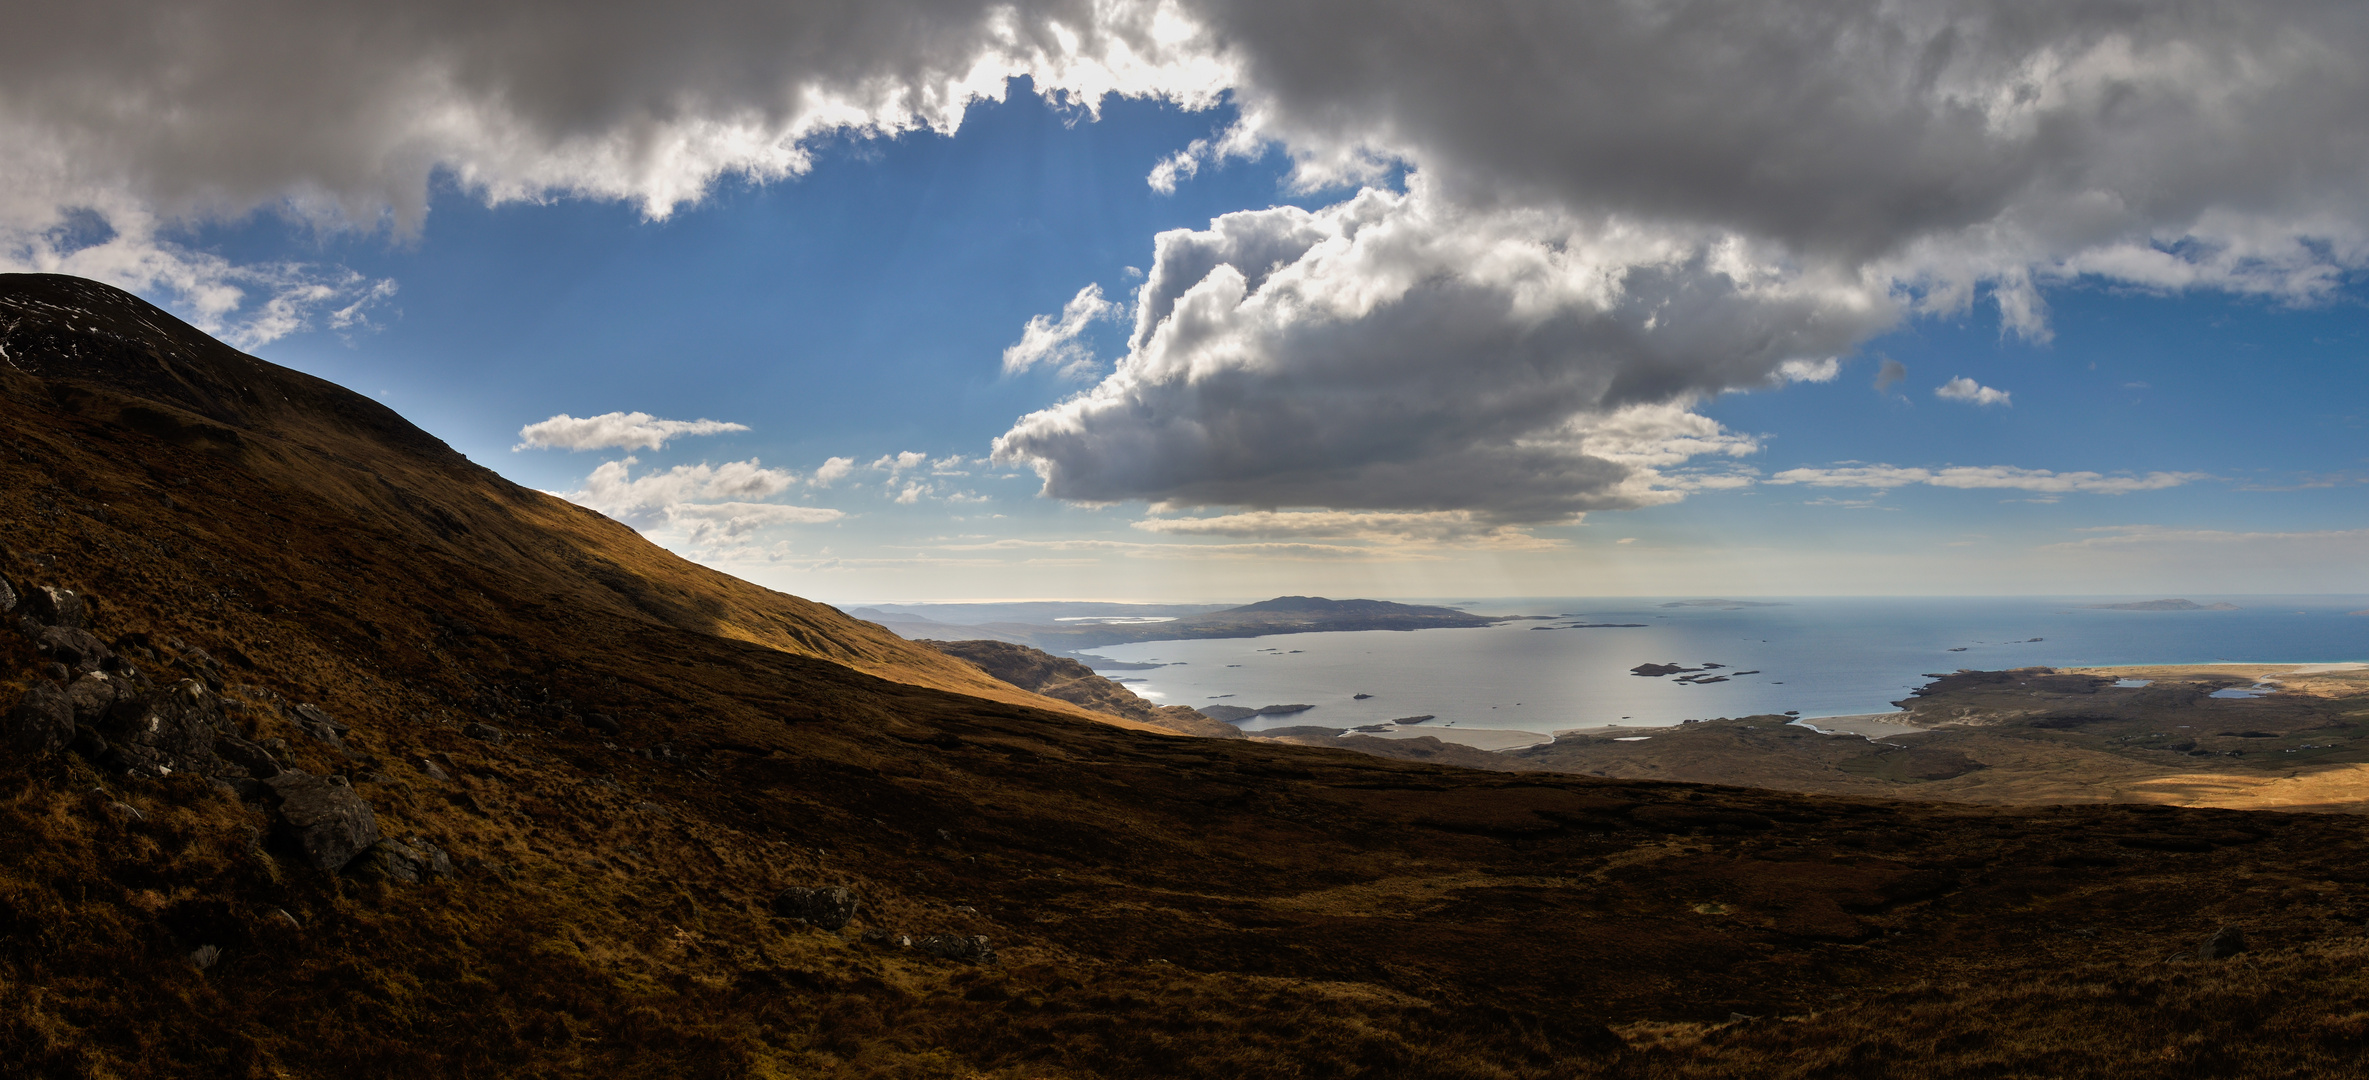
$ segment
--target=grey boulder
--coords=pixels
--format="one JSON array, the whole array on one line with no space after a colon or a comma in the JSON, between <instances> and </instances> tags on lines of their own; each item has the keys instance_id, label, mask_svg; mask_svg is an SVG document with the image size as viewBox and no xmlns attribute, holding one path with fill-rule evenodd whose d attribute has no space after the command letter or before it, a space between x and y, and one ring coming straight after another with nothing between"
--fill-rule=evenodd
<instances>
[{"instance_id":1,"label":"grey boulder","mask_svg":"<svg viewBox=\"0 0 2369 1080\"><path fill-rule=\"evenodd\" d=\"M452 864L449 856L437 846L415 839L410 844L385 838L374 844L351 864L349 871L363 877L414 883L452 876Z\"/></svg>"},{"instance_id":2,"label":"grey boulder","mask_svg":"<svg viewBox=\"0 0 2369 1080\"><path fill-rule=\"evenodd\" d=\"M110 711L107 724L98 730L109 742L109 765L136 774L159 777L182 771L211 775L222 770L223 762L215 749L216 732L224 727L221 699L196 680L184 679L152 697L143 708L128 711L120 700Z\"/></svg>"},{"instance_id":3,"label":"grey boulder","mask_svg":"<svg viewBox=\"0 0 2369 1080\"><path fill-rule=\"evenodd\" d=\"M2246 951L2247 945L2243 933L2236 927L2224 927L2211 936L2199 949L2198 954L2202 959L2225 959Z\"/></svg>"},{"instance_id":4,"label":"grey boulder","mask_svg":"<svg viewBox=\"0 0 2369 1080\"><path fill-rule=\"evenodd\" d=\"M263 748L245 739L235 736L222 736L215 741L215 750L226 761L243 769L252 777L258 779L268 779L279 774L283 770L276 760Z\"/></svg>"},{"instance_id":5,"label":"grey boulder","mask_svg":"<svg viewBox=\"0 0 2369 1080\"><path fill-rule=\"evenodd\" d=\"M17 595L5 580L0 580L0 616L14 611L18 601Z\"/></svg>"},{"instance_id":6,"label":"grey boulder","mask_svg":"<svg viewBox=\"0 0 2369 1080\"><path fill-rule=\"evenodd\" d=\"M861 902L853 889L842 887L794 887L784 891L775 898L772 906L776 913L788 918L796 919L825 930L836 931L845 927L854 916Z\"/></svg>"},{"instance_id":7,"label":"grey boulder","mask_svg":"<svg viewBox=\"0 0 2369 1080\"><path fill-rule=\"evenodd\" d=\"M506 743L509 738L508 732L482 723L473 722L462 727L462 734L467 737L496 744Z\"/></svg>"},{"instance_id":8,"label":"grey boulder","mask_svg":"<svg viewBox=\"0 0 2369 1080\"><path fill-rule=\"evenodd\" d=\"M345 749L344 736L351 730L349 725L335 720L322 710L310 704L299 704L292 711L292 717L295 723L310 736L335 748Z\"/></svg>"},{"instance_id":9,"label":"grey boulder","mask_svg":"<svg viewBox=\"0 0 2369 1080\"><path fill-rule=\"evenodd\" d=\"M41 586L31 590L24 600L28 615L44 625L72 629L87 629L87 607L83 598L74 592L49 586Z\"/></svg>"},{"instance_id":10,"label":"grey boulder","mask_svg":"<svg viewBox=\"0 0 2369 1080\"><path fill-rule=\"evenodd\" d=\"M315 868L335 873L382 839L371 807L338 777L317 777L298 770L286 770L264 781L278 798L276 836Z\"/></svg>"},{"instance_id":11,"label":"grey boulder","mask_svg":"<svg viewBox=\"0 0 2369 1080\"><path fill-rule=\"evenodd\" d=\"M8 749L17 756L29 759L40 759L54 753L72 741L76 733L74 704L67 692L47 681L36 683L22 695L5 718L5 738Z\"/></svg>"},{"instance_id":12,"label":"grey boulder","mask_svg":"<svg viewBox=\"0 0 2369 1080\"><path fill-rule=\"evenodd\" d=\"M77 672L98 671L106 661L112 658L112 651L96 636L79 627L33 624L27 632L32 642L43 654Z\"/></svg>"},{"instance_id":13,"label":"grey boulder","mask_svg":"<svg viewBox=\"0 0 2369 1080\"><path fill-rule=\"evenodd\" d=\"M988 939L982 936L928 935L913 940L915 950L944 958L978 964L993 964L997 955L989 945Z\"/></svg>"},{"instance_id":14,"label":"grey boulder","mask_svg":"<svg viewBox=\"0 0 2369 1080\"><path fill-rule=\"evenodd\" d=\"M82 723L95 724L104 719L117 700L118 688L115 681L106 672L91 672L80 677L69 686L67 692L73 703L77 720Z\"/></svg>"}]
</instances>

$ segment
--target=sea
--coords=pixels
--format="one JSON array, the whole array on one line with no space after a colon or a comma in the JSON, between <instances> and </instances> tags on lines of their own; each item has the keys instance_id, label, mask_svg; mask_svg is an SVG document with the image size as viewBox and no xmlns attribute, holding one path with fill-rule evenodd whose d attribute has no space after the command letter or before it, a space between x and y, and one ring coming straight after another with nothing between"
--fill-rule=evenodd
<instances>
[{"instance_id":1,"label":"sea","mask_svg":"<svg viewBox=\"0 0 2369 1080\"><path fill-rule=\"evenodd\" d=\"M1803 719L1884 713L1934 676L1961 669L2203 663L2335 663L2369 661L2369 596L2197 596L2197 605L2234 604L2234 610L2106 610L2100 598L1654 599L1529 598L1464 601L1454 605L1477 614L1539 616L1482 628L1311 633L1235 639L1152 641L1087 649L1087 661L1157 704L1263 706L1308 704L1308 710L1236 721L1246 732L1304 725L1350 730L1423 715L1433 719L1376 731L1402 738L1427 734L1497 749L1545 740L1558 730L1612 726L1667 726L1694 719L1794 712ZM1631 673L1649 663L1701 669L1651 677Z\"/></svg>"}]
</instances>

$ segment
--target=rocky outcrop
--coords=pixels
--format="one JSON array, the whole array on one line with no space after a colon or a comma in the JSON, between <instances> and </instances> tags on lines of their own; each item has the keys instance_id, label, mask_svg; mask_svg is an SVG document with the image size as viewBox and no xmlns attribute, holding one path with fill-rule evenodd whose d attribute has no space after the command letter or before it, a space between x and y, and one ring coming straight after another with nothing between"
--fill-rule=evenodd
<instances>
[{"instance_id":1,"label":"rocky outcrop","mask_svg":"<svg viewBox=\"0 0 2369 1080\"><path fill-rule=\"evenodd\" d=\"M417 883L452 876L453 868L449 855L435 845L413 838L409 843L382 838L347 864L346 871L360 877L408 883Z\"/></svg>"},{"instance_id":2,"label":"rocky outcrop","mask_svg":"<svg viewBox=\"0 0 2369 1080\"><path fill-rule=\"evenodd\" d=\"M772 905L775 912L784 917L798 920L824 930L835 931L842 929L852 920L861 903L853 889L842 887L791 887L776 896Z\"/></svg>"},{"instance_id":3,"label":"rocky outcrop","mask_svg":"<svg viewBox=\"0 0 2369 1080\"><path fill-rule=\"evenodd\" d=\"M921 642L953 656L970 662L994 678L1014 686L1109 715L1117 716L1196 736L1220 738L1243 738L1240 729L1184 706L1158 706L1144 700L1123 686L1096 674L1083 663L1023 645L993 640Z\"/></svg>"},{"instance_id":4,"label":"rocky outcrop","mask_svg":"<svg viewBox=\"0 0 2369 1080\"><path fill-rule=\"evenodd\" d=\"M27 616L45 625L71 629L87 629L88 611L84 598L74 592L49 586L33 588L28 594L25 605Z\"/></svg>"},{"instance_id":5,"label":"rocky outcrop","mask_svg":"<svg viewBox=\"0 0 2369 1080\"><path fill-rule=\"evenodd\" d=\"M977 964L993 964L996 960L996 953L990 946L989 939L983 936L927 935L913 940L912 947L917 951L947 959Z\"/></svg>"},{"instance_id":6,"label":"rocky outcrop","mask_svg":"<svg viewBox=\"0 0 2369 1080\"><path fill-rule=\"evenodd\" d=\"M128 680L120 680L116 700L108 710L106 723L93 726L108 743L101 762L119 771L152 777L163 777L178 771L191 771L206 775L220 775L236 771L215 752L215 736L227 726L220 698L195 679L184 679L158 693L143 693Z\"/></svg>"},{"instance_id":7,"label":"rocky outcrop","mask_svg":"<svg viewBox=\"0 0 2369 1080\"><path fill-rule=\"evenodd\" d=\"M75 710L71 698L53 683L44 681L36 683L22 695L6 717L4 734L8 751L19 760L37 760L63 749L75 736Z\"/></svg>"},{"instance_id":8,"label":"rocky outcrop","mask_svg":"<svg viewBox=\"0 0 2369 1080\"><path fill-rule=\"evenodd\" d=\"M19 629L50 662L46 678L35 681L0 719L0 740L15 763L35 762L69 748L110 773L151 780L189 773L227 783L246 799L266 805L274 815L274 841L308 865L333 873L347 868L392 881L417 882L452 873L450 856L424 841L396 842L382 839L373 809L342 776L318 776L286 767L265 747L243 736L219 692L198 678L182 678L161 687L127 657L154 658L138 635L117 642L129 655L119 655L92 632L90 606L72 590L40 586L6 593ZM282 708L288 722L352 760L346 738L352 728L310 704ZM173 644L185 667L218 677L218 669L201 649ZM136 819L140 812L128 803L114 802L120 815Z\"/></svg>"},{"instance_id":9,"label":"rocky outcrop","mask_svg":"<svg viewBox=\"0 0 2369 1080\"><path fill-rule=\"evenodd\" d=\"M318 777L296 770L287 770L263 782L277 802L275 838L305 862L320 870L336 872L382 839L370 805L358 796L341 776Z\"/></svg>"}]
</instances>

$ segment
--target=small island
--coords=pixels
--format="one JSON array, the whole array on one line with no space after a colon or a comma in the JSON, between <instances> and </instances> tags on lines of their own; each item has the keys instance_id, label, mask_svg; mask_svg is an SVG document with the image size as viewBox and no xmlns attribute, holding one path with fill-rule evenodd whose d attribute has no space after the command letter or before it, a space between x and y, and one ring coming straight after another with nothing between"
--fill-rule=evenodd
<instances>
[{"instance_id":1,"label":"small island","mask_svg":"<svg viewBox=\"0 0 2369 1080\"><path fill-rule=\"evenodd\" d=\"M2148 601L2083 605L2083 609L2096 610L2140 611L2226 611L2239 610L2238 605L2222 602L2205 605L2200 605L2186 599L2164 599Z\"/></svg>"}]
</instances>

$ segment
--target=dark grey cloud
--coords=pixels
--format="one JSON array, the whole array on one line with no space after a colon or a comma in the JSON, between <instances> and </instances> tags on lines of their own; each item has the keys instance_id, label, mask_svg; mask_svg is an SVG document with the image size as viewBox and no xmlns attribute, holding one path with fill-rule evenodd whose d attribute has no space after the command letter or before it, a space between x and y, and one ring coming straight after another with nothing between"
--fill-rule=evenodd
<instances>
[{"instance_id":1,"label":"dark grey cloud","mask_svg":"<svg viewBox=\"0 0 2369 1080\"><path fill-rule=\"evenodd\" d=\"M2360 182L2369 153L2369 67L2357 62L2369 40L2369 8L2340 0L2133 3L2128 0L1894 2L1809 0L1680 0L1676 3L1381 0L1203 0L1198 5L1235 53L1256 126L1322 172L1366 153L1410 161L1430 172L1444 197L1474 205L1547 205L1712 226L1781 242L1803 257L1864 261L1913 255L1920 239L1977 229L2058 231L2058 246L2147 238L2211 215L2335 211L2357 222L2369 193Z\"/></svg>"},{"instance_id":2,"label":"dark grey cloud","mask_svg":"<svg viewBox=\"0 0 2369 1080\"><path fill-rule=\"evenodd\" d=\"M1888 394L1907 377L1906 365L1888 356L1881 360L1873 385L1878 394Z\"/></svg>"},{"instance_id":3,"label":"dark grey cloud","mask_svg":"<svg viewBox=\"0 0 2369 1080\"><path fill-rule=\"evenodd\" d=\"M173 245L172 222L273 208L322 224L411 229L423 220L431 178L446 175L489 201L572 196L632 201L657 216L697 199L722 175L785 179L808 167L807 141L821 135L952 128L970 100L1003 94L1006 75L1033 74L1048 91L1091 106L1113 91L1204 101L1222 85L1212 68L1154 25L1151 11L1078 0L792 0L687 0L666 4L593 0L173 0L94 0L11 9L0 37L0 268L74 271L181 298L181 308L251 344L313 320L354 319L381 283L345 281L334 268L236 266ZM64 225L94 219L109 226L113 240L90 246Z\"/></svg>"}]
</instances>

